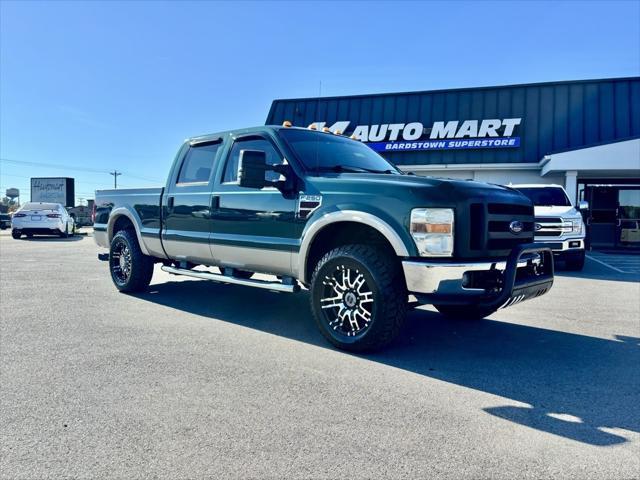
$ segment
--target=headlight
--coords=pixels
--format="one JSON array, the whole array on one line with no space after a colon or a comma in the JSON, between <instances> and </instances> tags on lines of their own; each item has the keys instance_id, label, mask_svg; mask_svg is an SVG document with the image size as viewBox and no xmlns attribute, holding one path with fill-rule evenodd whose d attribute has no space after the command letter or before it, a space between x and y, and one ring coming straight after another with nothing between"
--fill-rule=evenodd
<instances>
[{"instance_id":1,"label":"headlight","mask_svg":"<svg viewBox=\"0 0 640 480\"><path fill-rule=\"evenodd\" d=\"M578 234L582 234L583 232L583 224L584 226L582 219L576 219L572 220L572 229L573 233Z\"/></svg>"},{"instance_id":2,"label":"headlight","mask_svg":"<svg viewBox=\"0 0 640 480\"><path fill-rule=\"evenodd\" d=\"M444 208L421 208L417 209L413 209L411 213L410 232L418 249L420 256L452 256L454 243L453 240L454 214L452 209Z\"/></svg>"}]
</instances>

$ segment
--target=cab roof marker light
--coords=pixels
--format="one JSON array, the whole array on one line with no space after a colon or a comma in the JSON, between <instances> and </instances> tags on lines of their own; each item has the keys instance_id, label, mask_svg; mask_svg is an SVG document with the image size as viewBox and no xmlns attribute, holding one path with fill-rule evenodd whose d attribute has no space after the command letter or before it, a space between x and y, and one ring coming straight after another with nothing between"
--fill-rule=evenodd
<instances>
[{"instance_id":1,"label":"cab roof marker light","mask_svg":"<svg viewBox=\"0 0 640 480\"><path fill-rule=\"evenodd\" d=\"M337 130L333 132L335 136L336 135L342 135L342 131L338 130Z\"/></svg>"},{"instance_id":2,"label":"cab roof marker light","mask_svg":"<svg viewBox=\"0 0 640 480\"><path fill-rule=\"evenodd\" d=\"M330 133L330 128L325 126L325 127L322 128L322 131L325 133Z\"/></svg>"},{"instance_id":3,"label":"cab roof marker light","mask_svg":"<svg viewBox=\"0 0 640 480\"><path fill-rule=\"evenodd\" d=\"M313 124L310 124L307 128L310 130L317 130L317 127L315 123L311 123Z\"/></svg>"},{"instance_id":4,"label":"cab roof marker light","mask_svg":"<svg viewBox=\"0 0 640 480\"><path fill-rule=\"evenodd\" d=\"M292 122L288 121L290 120L285 120L282 124L283 127L288 128L292 127Z\"/></svg>"}]
</instances>

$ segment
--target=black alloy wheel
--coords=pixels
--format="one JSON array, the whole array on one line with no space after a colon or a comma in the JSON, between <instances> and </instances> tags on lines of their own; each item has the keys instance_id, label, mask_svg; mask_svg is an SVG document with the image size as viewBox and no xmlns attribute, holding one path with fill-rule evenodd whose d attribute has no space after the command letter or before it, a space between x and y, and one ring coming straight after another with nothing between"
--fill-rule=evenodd
<instances>
[{"instance_id":1,"label":"black alloy wheel","mask_svg":"<svg viewBox=\"0 0 640 480\"><path fill-rule=\"evenodd\" d=\"M351 268L344 265L337 265L335 269L322 279L323 288L322 297L320 301L325 322L337 333L348 336L355 336L362 333L371 323L374 306L373 292L362 272L356 268Z\"/></svg>"}]
</instances>

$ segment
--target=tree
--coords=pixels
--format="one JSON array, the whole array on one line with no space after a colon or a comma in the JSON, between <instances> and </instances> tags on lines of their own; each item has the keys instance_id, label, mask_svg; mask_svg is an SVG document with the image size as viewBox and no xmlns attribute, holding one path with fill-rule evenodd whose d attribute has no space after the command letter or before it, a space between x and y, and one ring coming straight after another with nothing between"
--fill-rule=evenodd
<instances>
[{"instance_id":1,"label":"tree","mask_svg":"<svg viewBox=\"0 0 640 480\"><path fill-rule=\"evenodd\" d=\"M16 211L20 207L19 203L15 200L13 200L5 196L0 200L0 210L5 211L10 213Z\"/></svg>"}]
</instances>

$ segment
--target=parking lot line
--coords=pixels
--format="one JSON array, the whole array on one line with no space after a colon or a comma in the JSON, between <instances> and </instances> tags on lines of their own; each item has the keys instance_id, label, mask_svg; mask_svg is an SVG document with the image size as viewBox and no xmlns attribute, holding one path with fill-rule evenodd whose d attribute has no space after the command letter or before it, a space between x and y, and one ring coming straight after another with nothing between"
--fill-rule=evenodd
<instances>
[{"instance_id":1,"label":"parking lot line","mask_svg":"<svg viewBox=\"0 0 640 480\"><path fill-rule=\"evenodd\" d=\"M586 257L611 269L620 273L628 273L615 267L607 263L592 256L586 253Z\"/></svg>"}]
</instances>

